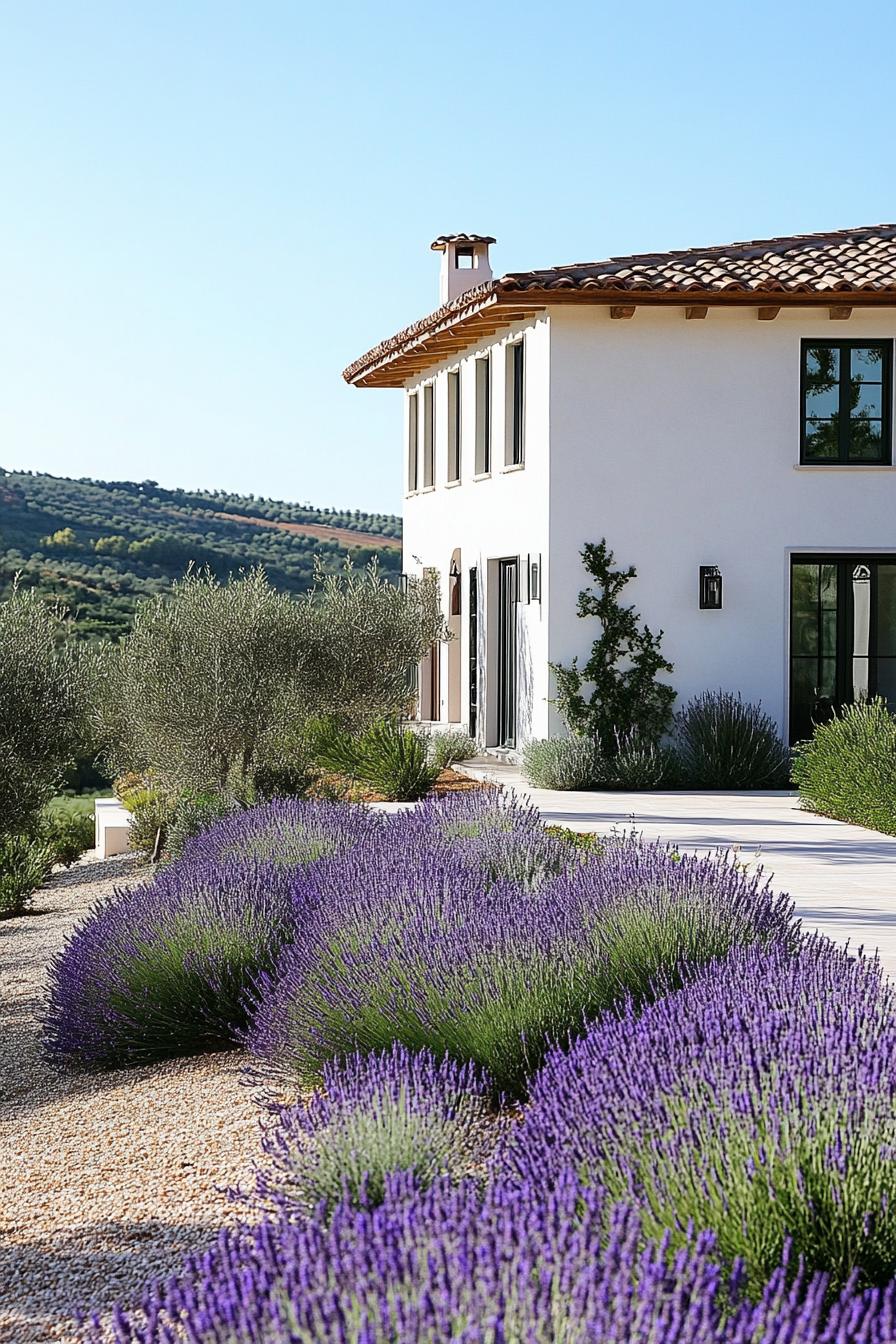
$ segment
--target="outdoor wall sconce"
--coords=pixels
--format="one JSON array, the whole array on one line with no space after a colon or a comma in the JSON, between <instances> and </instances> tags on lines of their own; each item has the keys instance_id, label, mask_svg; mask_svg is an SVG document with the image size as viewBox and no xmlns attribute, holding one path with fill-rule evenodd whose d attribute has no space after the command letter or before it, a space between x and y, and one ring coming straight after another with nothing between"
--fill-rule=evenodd
<instances>
[{"instance_id":1,"label":"outdoor wall sconce","mask_svg":"<svg viewBox=\"0 0 896 1344\"><path fill-rule=\"evenodd\" d=\"M699 609L714 610L722 609L723 604L722 595L722 576L717 566L699 566Z\"/></svg>"},{"instance_id":2,"label":"outdoor wall sconce","mask_svg":"<svg viewBox=\"0 0 896 1344\"><path fill-rule=\"evenodd\" d=\"M461 613L461 575L456 560L452 560L449 572L450 585L449 590L449 614L458 617Z\"/></svg>"},{"instance_id":3,"label":"outdoor wall sconce","mask_svg":"<svg viewBox=\"0 0 896 1344\"><path fill-rule=\"evenodd\" d=\"M528 599L529 603L541 602L541 554L537 556L528 556Z\"/></svg>"}]
</instances>

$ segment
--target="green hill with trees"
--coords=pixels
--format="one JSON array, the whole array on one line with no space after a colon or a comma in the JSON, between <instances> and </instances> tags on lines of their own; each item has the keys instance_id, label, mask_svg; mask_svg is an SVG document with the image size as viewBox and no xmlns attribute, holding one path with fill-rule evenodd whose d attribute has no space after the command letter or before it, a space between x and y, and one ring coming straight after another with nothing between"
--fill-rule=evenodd
<instances>
[{"instance_id":1,"label":"green hill with trees","mask_svg":"<svg viewBox=\"0 0 896 1344\"><path fill-rule=\"evenodd\" d=\"M316 559L327 573L341 569L348 555L358 567L376 558L383 576L398 578L401 566L401 521L397 516L336 510L224 492L166 489L153 482L75 480L39 473L0 470L0 598L8 597L17 573L21 587L34 588L49 601L60 601L72 612L81 639L117 638L128 629L138 599L164 591L192 565L210 569L217 577L261 565L276 588L288 592L304 592L312 582Z\"/></svg>"}]
</instances>

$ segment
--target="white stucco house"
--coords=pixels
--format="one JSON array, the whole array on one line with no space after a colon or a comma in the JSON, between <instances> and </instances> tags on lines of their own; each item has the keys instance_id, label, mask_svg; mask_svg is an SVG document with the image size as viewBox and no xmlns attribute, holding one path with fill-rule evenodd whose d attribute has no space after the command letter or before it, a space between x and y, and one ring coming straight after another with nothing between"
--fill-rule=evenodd
<instances>
[{"instance_id":1,"label":"white stucco house","mask_svg":"<svg viewBox=\"0 0 896 1344\"><path fill-rule=\"evenodd\" d=\"M494 239L476 235L441 236L432 246L441 253L440 307L352 363L344 377L356 386L400 388L404 391L405 570L438 572L455 639L437 648L420 672L420 716L470 728L483 746L513 748L563 729L551 705L550 663L588 654L595 624L576 617L576 596L586 579L579 555L584 543L605 537L619 564L638 569L625 594L651 628L661 628L680 703L704 689L732 689L765 706L792 740L807 734L812 717L867 693L884 694L896 709L896 469L893 458L893 345L896 338L896 224L555 267L493 278L488 254Z\"/></svg>"}]
</instances>

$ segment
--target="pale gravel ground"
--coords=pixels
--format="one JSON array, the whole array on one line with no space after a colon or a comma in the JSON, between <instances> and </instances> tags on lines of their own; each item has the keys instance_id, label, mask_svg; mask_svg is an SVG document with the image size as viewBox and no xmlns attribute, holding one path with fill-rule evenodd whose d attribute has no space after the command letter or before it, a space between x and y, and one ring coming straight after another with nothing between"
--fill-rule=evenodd
<instances>
[{"instance_id":1,"label":"pale gravel ground","mask_svg":"<svg viewBox=\"0 0 896 1344\"><path fill-rule=\"evenodd\" d=\"M4 1344L40 1344L77 1338L70 1309L76 1304L103 1311L112 1301L133 1299L148 1276L175 1269L186 1252L209 1244L221 1222L234 1215L221 1189L244 1178L257 1151L258 1122L249 1090L241 1083L242 1056L231 1053L95 1075L58 1074L41 1057L39 1017L44 999L47 963L68 932L97 898L142 879L129 856L101 862L87 858L67 873L60 873L35 899L36 914L0 922L0 1340Z\"/></svg>"}]
</instances>

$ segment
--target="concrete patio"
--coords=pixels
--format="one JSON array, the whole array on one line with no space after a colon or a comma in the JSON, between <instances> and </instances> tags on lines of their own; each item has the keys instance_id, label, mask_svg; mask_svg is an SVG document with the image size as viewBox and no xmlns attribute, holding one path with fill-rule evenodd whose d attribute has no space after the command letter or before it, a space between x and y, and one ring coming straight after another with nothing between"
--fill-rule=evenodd
<instances>
[{"instance_id":1,"label":"concrete patio","mask_svg":"<svg viewBox=\"0 0 896 1344\"><path fill-rule=\"evenodd\" d=\"M581 831L637 830L647 838L659 838L691 851L737 850L739 861L760 865L776 889L789 892L805 925L853 947L878 948L884 968L896 978L896 838L801 811L797 795L787 792L562 792L528 788L518 768L490 758L480 758L461 767L465 773L499 783L533 802L546 822Z\"/></svg>"}]
</instances>

